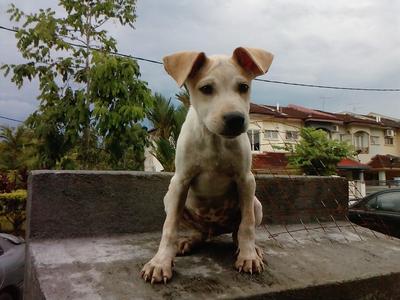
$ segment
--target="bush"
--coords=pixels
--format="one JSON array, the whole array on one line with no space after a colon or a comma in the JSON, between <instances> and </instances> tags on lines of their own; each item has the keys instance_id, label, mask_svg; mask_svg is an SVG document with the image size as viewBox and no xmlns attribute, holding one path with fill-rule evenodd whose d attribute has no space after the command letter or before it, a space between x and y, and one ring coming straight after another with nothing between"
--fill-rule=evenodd
<instances>
[{"instance_id":1,"label":"bush","mask_svg":"<svg viewBox=\"0 0 400 300\"><path fill-rule=\"evenodd\" d=\"M336 164L342 159L347 157L350 158L354 156L354 150L352 146L346 143L330 139L326 133L322 130L319 130L312 128L305 127L300 130L301 139L294 148L293 145L289 144L282 148L292 153L289 159L290 165L303 171L307 175L314 175L327 176L336 174Z\"/></svg>"},{"instance_id":2,"label":"bush","mask_svg":"<svg viewBox=\"0 0 400 300\"><path fill-rule=\"evenodd\" d=\"M16 234L21 234L23 224L26 218L26 212L25 207L26 209L27 191L25 190L18 190L8 193L4 193L0 194L0 216L5 218L9 222L13 225L13 232Z\"/></svg>"},{"instance_id":3,"label":"bush","mask_svg":"<svg viewBox=\"0 0 400 300\"><path fill-rule=\"evenodd\" d=\"M16 188L14 182L11 182L9 177L7 173L0 173L0 193L9 193Z\"/></svg>"}]
</instances>

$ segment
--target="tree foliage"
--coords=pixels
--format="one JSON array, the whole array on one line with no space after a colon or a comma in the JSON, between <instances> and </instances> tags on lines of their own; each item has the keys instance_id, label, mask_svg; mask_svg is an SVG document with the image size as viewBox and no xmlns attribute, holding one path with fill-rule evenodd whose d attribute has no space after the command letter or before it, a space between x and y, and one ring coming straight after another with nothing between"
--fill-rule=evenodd
<instances>
[{"instance_id":1,"label":"tree foliage","mask_svg":"<svg viewBox=\"0 0 400 300\"><path fill-rule=\"evenodd\" d=\"M146 143L146 132L139 123L146 117L146 110L152 106L151 95L146 83L140 80L140 72L137 63L129 58L115 56L109 53L117 51L116 41L102 27L109 21L132 27L136 19L135 8L136 0L60 0L58 5L65 9L65 16L59 17L52 9L40 9L38 13L26 14L13 5L8 10L11 20L23 23L16 35L18 49L27 62L19 65L7 64L2 66L5 75L12 73L11 79L19 88L28 80L38 78L40 91L38 98L40 102L39 109L29 117L27 124L33 129L38 142L39 159L43 168L50 168L71 166L70 162L73 157L76 168L98 168L99 159L107 162L111 168L142 168L144 147Z\"/></svg>"},{"instance_id":2,"label":"tree foliage","mask_svg":"<svg viewBox=\"0 0 400 300\"><path fill-rule=\"evenodd\" d=\"M26 209L25 211L27 196L27 190L18 190L8 193L4 193L0 194L0 217L5 218L8 222L12 224L14 233L18 234L21 233L22 226L26 218Z\"/></svg>"},{"instance_id":3,"label":"tree foliage","mask_svg":"<svg viewBox=\"0 0 400 300\"><path fill-rule=\"evenodd\" d=\"M5 186L8 186L7 190L18 188L26 188L27 180L28 170L36 168L38 165L38 160L36 152L36 141L31 130L23 125L16 128L13 128L5 126L0 126L0 192L3 190L1 186L4 186L4 190L6 190Z\"/></svg>"},{"instance_id":4,"label":"tree foliage","mask_svg":"<svg viewBox=\"0 0 400 300\"><path fill-rule=\"evenodd\" d=\"M327 133L322 130L318 130L308 127L303 127L300 131L300 135L301 139L298 144L294 147L290 144L285 147L291 154L289 157L289 163L296 168L301 169L306 175L331 175L336 174L336 165L341 159L354 156L354 151L351 145L346 143L333 140L328 137Z\"/></svg>"},{"instance_id":5,"label":"tree foliage","mask_svg":"<svg viewBox=\"0 0 400 300\"><path fill-rule=\"evenodd\" d=\"M154 100L155 104L153 109L150 112L148 117L155 129L153 136L152 149L152 153L162 165L165 171L175 171L175 154L178 137L182 126L185 120L188 109L188 107L182 104L174 106L171 99L167 99L163 96L157 93Z\"/></svg>"},{"instance_id":6,"label":"tree foliage","mask_svg":"<svg viewBox=\"0 0 400 300\"><path fill-rule=\"evenodd\" d=\"M186 107L189 108L190 104L190 96L188 91L185 87L185 89L183 89L178 93L174 96Z\"/></svg>"},{"instance_id":7,"label":"tree foliage","mask_svg":"<svg viewBox=\"0 0 400 300\"><path fill-rule=\"evenodd\" d=\"M33 131L22 125L16 128L12 128L7 126L0 126L0 171L18 170L29 169L35 167L37 163L35 155L35 141L33 135Z\"/></svg>"}]
</instances>

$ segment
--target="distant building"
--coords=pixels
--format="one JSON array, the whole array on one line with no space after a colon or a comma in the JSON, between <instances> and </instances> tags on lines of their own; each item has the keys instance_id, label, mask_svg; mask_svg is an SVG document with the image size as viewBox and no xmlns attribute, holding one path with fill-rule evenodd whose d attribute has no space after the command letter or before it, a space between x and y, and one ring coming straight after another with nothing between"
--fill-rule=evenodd
<instances>
[{"instance_id":1,"label":"distant building","mask_svg":"<svg viewBox=\"0 0 400 300\"><path fill-rule=\"evenodd\" d=\"M153 155L152 150L153 150L151 146L147 146L145 149L145 154L144 152L145 157L144 166L144 171L153 172L160 172L164 170L164 168L157 158ZM154 129L149 130L148 133L150 137L150 143L153 143L154 141L157 130L157 129L152 128Z\"/></svg>"},{"instance_id":2,"label":"distant building","mask_svg":"<svg viewBox=\"0 0 400 300\"><path fill-rule=\"evenodd\" d=\"M352 180L366 180L381 181L392 180L400 176L400 120L374 113L363 115L345 112L341 113L333 113L311 109L296 105L289 105L285 107L255 104L251 102L250 111L250 121L248 135L253 155L253 168L254 173L280 174L300 174L299 170L291 168L288 163L288 152L283 148L286 143L294 146L300 141L300 129L304 126L324 130L331 139L348 142L353 145L358 154L356 160L344 160L338 164L338 173ZM145 171L162 171L163 167L151 153L151 148L146 148ZM157 129L149 132L152 137Z\"/></svg>"},{"instance_id":3,"label":"distant building","mask_svg":"<svg viewBox=\"0 0 400 300\"><path fill-rule=\"evenodd\" d=\"M400 156L400 120L373 113L366 115L350 113L333 113L292 105L285 107L255 104L252 103L250 109L250 124L248 134L253 154L253 171L271 173L294 172L294 170L287 167L287 151L281 147L286 144L296 145L300 138L298 133L302 127L311 127L324 130L331 139L348 142L353 145L358 154L359 164L348 164L346 168L347 174L351 174L354 179L364 179L364 171L366 180L387 180L399 176L396 169L387 165L378 167L376 157L380 156L379 161L383 161L381 157L386 157L384 161L396 161ZM273 157L279 157L280 163L276 162L272 163Z\"/></svg>"}]
</instances>

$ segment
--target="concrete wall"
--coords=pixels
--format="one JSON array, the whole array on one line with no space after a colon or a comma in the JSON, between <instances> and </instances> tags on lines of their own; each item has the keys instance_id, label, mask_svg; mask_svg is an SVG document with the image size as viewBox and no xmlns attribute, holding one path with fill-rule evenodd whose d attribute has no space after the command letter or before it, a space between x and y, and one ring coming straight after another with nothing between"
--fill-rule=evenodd
<instances>
[{"instance_id":1,"label":"concrete wall","mask_svg":"<svg viewBox=\"0 0 400 300\"><path fill-rule=\"evenodd\" d=\"M275 148L274 146L283 147L285 143L290 144L297 144L300 140L286 140L286 131L295 131L299 133L300 128L304 126L302 121L300 120L285 119L273 118L251 114L251 120L249 126L249 130L260 130L260 150L255 152L284 152L282 153L288 152L282 149ZM278 131L277 139L267 139L264 134L268 130Z\"/></svg>"},{"instance_id":2,"label":"concrete wall","mask_svg":"<svg viewBox=\"0 0 400 300\"><path fill-rule=\"evenodd\" d=\"M341 221L347 209L348 193L347 180L336 177L307 177L257 176L257 194L264 207L265 222L283 224L294 221L284 228L280 225L270 225L258 228L256 233L257 243L263 250L267 262L266 271L258 275L239 274L233 268L235 248L229 235L221 236L190 256L177 258L172 281L166 285L151 285L139 277L141 268L154 254L158 246L164 214L162 201L172 174L136 172L106 172L34 171L29 178L29 188L24 299L30 300L89 299L271 299L279 300L290 299L356 299L360 300L383 299L398 299L398 283L400 276L399 244L398 240L371 233L365 229L351 227L347 221ZM307 222L330 220L324 227ZM333 223L332 217L339 221Z\"/></svg>"},{"instance_id":3,"label":"concrete wall","mask_svg":"<svg viewBox=\"0 0 400 300\"><path fill-rule=\"evenodd\" d=\"M123 233L136 233L161 230L164 218L163 198L166 192L172 174L166 173L131 172L39 171L33 171L29 179L28 224L27 238L58 238L94 236ZM257 177L257 196L263 204L264 214L264 221L268 223L299 223L301 217L303 222L315 222L317 217L320 220L330 220L330 214L339 219L343 219L347 209L348 193L348 185L346 179L337 177L267 176L261 175Z\"/></svg>"}]
</instances>

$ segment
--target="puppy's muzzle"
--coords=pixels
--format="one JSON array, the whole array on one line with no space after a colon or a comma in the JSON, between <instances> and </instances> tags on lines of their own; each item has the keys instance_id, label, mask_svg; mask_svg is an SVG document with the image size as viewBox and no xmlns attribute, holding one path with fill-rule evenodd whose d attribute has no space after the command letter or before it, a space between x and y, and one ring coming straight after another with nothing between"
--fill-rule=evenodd
<instances>
[{"instance_id":1,"label":"puppy's muzzle","mask_svg":"<svg viewBox=\"0 0 400 300\"><path fill-rule=\"evenodd\" d=\"M230 138L236 137L245 131L245 117L243 113L239 112L230 112L232 113L228 113L223 116L224 122L224 128L222 134L224 136Z\"/></svg>"}]
</instances>

